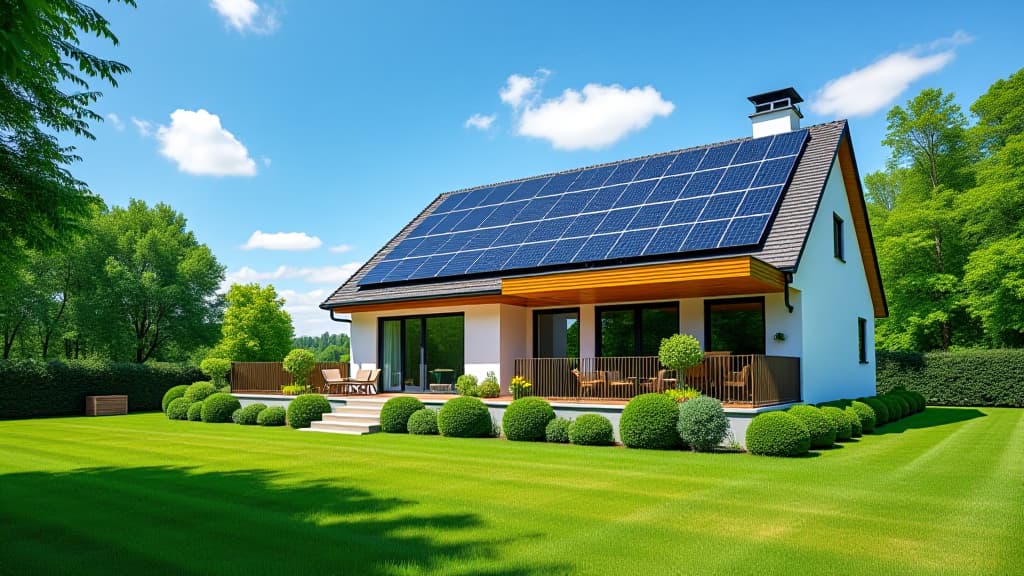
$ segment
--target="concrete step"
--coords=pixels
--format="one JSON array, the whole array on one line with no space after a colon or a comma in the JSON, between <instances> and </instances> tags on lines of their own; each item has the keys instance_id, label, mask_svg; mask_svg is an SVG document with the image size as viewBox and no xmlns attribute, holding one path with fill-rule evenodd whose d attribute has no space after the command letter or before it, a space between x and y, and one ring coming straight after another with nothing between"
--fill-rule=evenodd
<instances>
[{"instance_id":1,"label":"concrete step","mask_svg":"<svg viewBox=\"0 0 1024 576\"><path fill-rule=\"evenodd\" d=\"M335 407L334 412L346 411L373 414L379 414L382 409L382 405L350 405Z\"/></svg>"},{"instance_id":2,"label":"concrete step","mask_svg":"<svg viewBox=\"0 0 1024 576\"><path fill-rule=\"evenodd\" d=\"M373 399L351 398L345 398L345 406L364 408L381 408L387 401L383 399Z\"/></svg>"},{"instance_id":3,"label":"concrete step","mask_svg":"<svg viewBox=\"0 0 1024 576\"><path fill-rule=\"evenodd\" d=\"M310 430L355 434L361 435L375 433L380 431L380 424L370 424L357 422L319 421L315 421L311 423Z\"/></svg>"},{"instance_id":4,"label":"concrete step","mask_svg":"<svg viewBox=\"0 0 1024 576\"><path fill-rule=\"evenodd\" d=\"M321 416L323 421L360 423L373 424L379 424L379 414L362 411L348 411L341 409L332 413L325 413Z\"/></svg>"}]
</instances>

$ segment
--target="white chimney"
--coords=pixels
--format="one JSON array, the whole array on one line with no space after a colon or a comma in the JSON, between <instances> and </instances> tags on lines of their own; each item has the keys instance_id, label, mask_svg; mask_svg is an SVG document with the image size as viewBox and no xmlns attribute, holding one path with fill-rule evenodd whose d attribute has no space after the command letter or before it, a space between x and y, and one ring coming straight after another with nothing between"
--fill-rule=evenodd
<instances>
[{"instance_id":1,"label":"white chimney","mask_svg":"<svg viewBox=\"0 0 1024 576\"><path fill-rule=\"evenodd\" d=\"M755 112L748 117L752 120L753 137L756 138L799 130L802 114L796 105L804 100L792 86L782 89L751 96L747 99L755 105Z\"/></svg>"}]
</instances>

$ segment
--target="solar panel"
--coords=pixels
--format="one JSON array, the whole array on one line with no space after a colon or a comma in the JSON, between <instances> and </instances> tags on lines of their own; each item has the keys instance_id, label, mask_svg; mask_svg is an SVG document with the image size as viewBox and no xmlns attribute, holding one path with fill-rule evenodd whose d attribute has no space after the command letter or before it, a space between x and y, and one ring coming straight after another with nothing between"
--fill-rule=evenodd
<instances>
[{"instance_id":1,"label":"solar panel","mask_svg":"<svg viewBox=\"0 0 1024 576\"><path fill-rule=\"evenodd\" d=\"M450 194L359 280L360 286L471 274L481 274L649 256L679 255L699 251L745 247L759 244L789 182L809 134L804 130L767 137L727 143L495 185Z\"/></svg>"}]
</instances>

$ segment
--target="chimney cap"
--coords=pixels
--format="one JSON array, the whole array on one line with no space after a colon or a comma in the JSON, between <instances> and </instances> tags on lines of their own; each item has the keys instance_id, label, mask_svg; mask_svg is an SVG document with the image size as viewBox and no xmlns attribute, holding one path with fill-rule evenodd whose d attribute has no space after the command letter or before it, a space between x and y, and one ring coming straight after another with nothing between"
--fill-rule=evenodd
<instances>
[{"instance_id":1,"label":"chimney cap","mask_svg":"<svg viewBox=\"0 0 1024 576\"><path fill-rule=\"evenodd\" d=\"M779 101L789 99L789 103L794 105L804 101L803 99L793 87L787 87L782 89L766 92L748 97L748 100L757 107L760 105L769 104Z\"/></svg>"}]
</instances>

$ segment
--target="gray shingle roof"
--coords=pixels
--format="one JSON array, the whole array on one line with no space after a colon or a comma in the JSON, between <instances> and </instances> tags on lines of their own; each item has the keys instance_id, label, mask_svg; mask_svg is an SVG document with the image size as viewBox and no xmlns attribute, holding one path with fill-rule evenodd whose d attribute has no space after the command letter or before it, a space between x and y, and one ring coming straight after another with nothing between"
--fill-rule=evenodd
<instances>
[{"instance_id":1,"label":"gray shingle roof","mask_svg":"<svg viewBox=\"0 0 1024 576\"><path fill-rule=\"evenodd\" d=\"M797 166L791 183L784 195L777 215L760 250L732 252L729 255L751 255L782 270L796 269L841 139L847 128L845 119L808 127L809 140ZM397 234L351 277L321 304L321 308L328 309L339 306L470 295L501 294L501 277L437 280L399 285L360 287L356 284L370 269L380 261L445 200L449 195L466 191L458 190L440 195ZM691 148L696 149L720 145L722 142ZM682 149L655 155L678 154ZM729 142L749 140L745 138ZM698 258L678 258L688 260Z\"/></svg>"}]
</instances>

